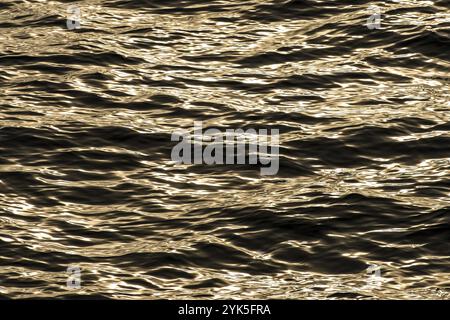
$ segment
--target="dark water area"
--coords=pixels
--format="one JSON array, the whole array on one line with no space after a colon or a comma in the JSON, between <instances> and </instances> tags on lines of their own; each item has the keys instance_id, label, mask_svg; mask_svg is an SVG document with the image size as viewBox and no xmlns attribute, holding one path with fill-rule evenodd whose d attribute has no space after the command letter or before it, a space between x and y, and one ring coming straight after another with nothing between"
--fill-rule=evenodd
<instances>
[{"instance_id":1,"label":"dark water area","mask_svg":"<svg viewBox=\"0 0 450 320\"><path fill-rule=\"evenodd\" d=\"M0 298L77 297L140 299L222 298L259 299L450 299L450 1L373 1L263 0L51 1L22 1L4 0L0 2ZM272 176L262 176L258 165L178 164L171 160L171 134L178 129L191 130L194 121L202 121L204 128L270 128L279 130L279 172ZM80 28L71 30L66 25L68 5L76 5L81 11ZM68 267L81 269L81 286L75 289L67 285ZM373 4L381 9L381 28L367 28ZM376 281L368 268L374 265L380 269Z\"/></svg>"}]
</instances>

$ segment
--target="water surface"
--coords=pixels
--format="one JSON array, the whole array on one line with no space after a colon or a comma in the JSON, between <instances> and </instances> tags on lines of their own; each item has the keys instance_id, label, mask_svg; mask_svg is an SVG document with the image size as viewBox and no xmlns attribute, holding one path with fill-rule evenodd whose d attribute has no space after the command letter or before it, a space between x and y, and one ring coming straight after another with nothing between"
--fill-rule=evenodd
<instances>
[{"instance_id":1,"label":"water surface","mask_svg":"<svg viewBox=\"0 0 450 320\"><path fill-rule=\"evenodd\" d=\"M447 0L434 1L200 0L167 1L90 0L77 2L3 0L0 6L0 293L4 298L79 297L140 299L223 298L337 299L342 298L443 299L450 297L450 92L450 7ZM280 170L276 176L261 176L258 165L179 165L170 160L172 131L191 128L194 121L202 121L206 128L272 128L280 130ZM82 16L80 30L68 30L65 22L69 4L79 6ZM81 289L71 289L66 286L68 266L81 267ZM368 29L369 5L378 5L382 13L381 29ZM367 267L378 264L383 280L374 286L368 283Z\"/></svg>"}]
</instances>

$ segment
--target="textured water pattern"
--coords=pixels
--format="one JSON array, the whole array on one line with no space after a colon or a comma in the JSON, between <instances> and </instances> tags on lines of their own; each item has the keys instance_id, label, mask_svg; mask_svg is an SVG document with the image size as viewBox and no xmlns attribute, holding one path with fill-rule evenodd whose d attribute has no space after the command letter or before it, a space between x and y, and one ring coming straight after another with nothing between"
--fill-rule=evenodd
<instances>
[{"instance_id":1,"label":"textured water pattern","mask_svg":"<svg viewBox=\"0 0 450 320\"><path fill-rule=\"evenodd\" d=\"M442 299L450 298L450 31L450 1L261 0L53 1L1 1L0 10L0 298L79 297L140 299L175 298L242 298L337 299L341 298ZM194 121L202 121L206 128L272 128L280 130L280 170L276 176L260 176L259 165L184 165L171 162L172 131L192 128ZM81 8L81 29L69 31L66 25L68 4ZM368 29L369 5L378 5L382 13L381 29ZM81 267L81 289L67 288L68 266ZM371 284L367 268L374 264L382 268L379 283Z\"/></svg>"}]
</instances>

